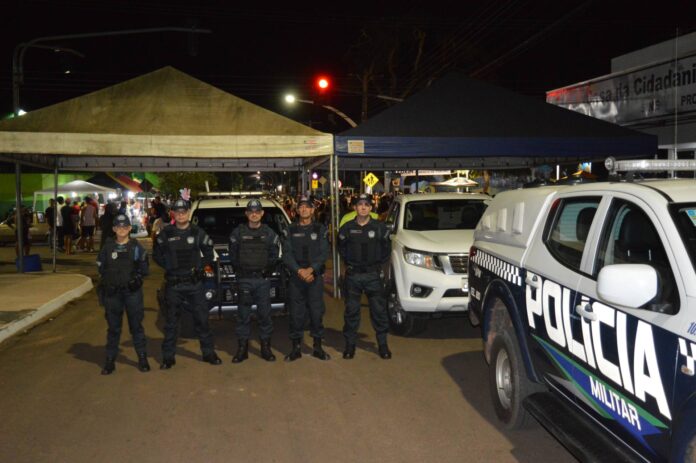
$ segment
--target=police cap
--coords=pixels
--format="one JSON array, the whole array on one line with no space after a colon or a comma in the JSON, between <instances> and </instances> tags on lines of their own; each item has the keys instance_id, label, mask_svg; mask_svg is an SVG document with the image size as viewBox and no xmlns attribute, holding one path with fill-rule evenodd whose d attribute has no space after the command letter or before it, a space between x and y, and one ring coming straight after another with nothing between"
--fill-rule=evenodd
<instances>
[{"instance_id":1,"label":"police cap","mask_svg":"<svg viewBox=\"0 0 696 463\"><path fill-rule=\"evenodd\" d=\"M185 211L189 210L190 207L189 202L183 199L178 199L173 205L171 209L174 211Z\"/></svg>"},{"instance_id":2,"label":"police cap","mask_svg":"<svg viewBox=\"0 0 696 463\"><path fill-rule=\"evenodd\" d=\"M371 195L367 194L362 194L360 195L359 195L356 201L356 205L360 203L361 202L365 202L369 205L373 204L372 203L372 199Z\"/></svg>"},{"instance_id":3,"label":"police cap","mask_svg":"<svg viewBox=\"0 0 696 463\"><path fill-rule=\"evenodd\" d=\"M129 216L123 215L125 214L120 214L115 217L113 222L113 226L118 227L126 227L124 226L130 227L131 223L128 217Z\"/></svg>"},{"instance_id":4,"label":"police cap","mask_svg":"<svg viewBox=\"0 0 696 463\"><path fill-rule=\"evenodd\" d=\"M247 203L246 210L249 211L260 211L263 209L260 200L256 199L252 199Z\"/></svg>"},{"instance_id":5,"label":"police cap","mask_svg":"<svg viewBox=\"0 0 696 463\"><path fill-rule=\"evenodd\" d=\"M306 196L302 196L298 201L297 207L299 208L303 204L311 208L314 208L314 204L312 200L308 197Z\"/></svg>"}]
</instances>

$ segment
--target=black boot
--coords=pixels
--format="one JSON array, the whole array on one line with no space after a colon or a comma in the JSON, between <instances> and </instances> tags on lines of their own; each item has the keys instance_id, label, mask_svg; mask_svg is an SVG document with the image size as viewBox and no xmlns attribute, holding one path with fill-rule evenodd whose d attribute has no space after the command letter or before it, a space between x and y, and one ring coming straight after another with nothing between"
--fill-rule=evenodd
<instances>
[{"instance_id":1,"label":"black boot","mask_svg":"<svg viewBox=\"0 0 696 463\"><path fill-rule=\"evenodd\" d=\"M240 363L247 359L248 359L248 340L240 340L238 343L238 349L232 360L232 363Z\"/></svg>"},{"instance_id":2,"label":"black boot","mask_svg":"<svg viewBox=\"0 0 696 463\"><path fill-rule=\"evenodd\" d=\"M271 362L275 361L277 359L276 358L271 349L270 344L270 339L266 339L268 340L262 340L260 341L261 345L261 357L265 360Z\"/></svg>"},{"instance_id":3,"label":"black boot","mask_svg":"<svg viewBox=\"0 0 696 463\"><path fill-rule=\"evenodd\" d=\"M216 353L214 351L208 354L204 355L203 356L203 361L208 363L212 365L219 365L223 362L221 360Z\"/></svg>"},{"instance_id":4,"label":"black boot","mask_svg":"<svg viewBox=\"0 0 696 463\"><path fill-rule=\"evenodd\" d=\"M392 354L388 347L388 346L385 342L384 344L380 344L378 347L378 351L379 355L382 359L390 359L392 358Z\"/></svg>"},{"instance_id":5,"label":"black boot","mask_svg":"<svg viewBox=\"0 0 696 463\"><path fill-rule=\"evenodd\" d=\"M173 357L169 358L163 358L163 359L159 369L164 370L172 368L176 363L175 359L176 358Z\"/></svg>"},{"instance_id":6,"label":"black boot","mask_svg":"<svg viewBox=\"0 0 696 463\"><path fill-rule=\"evenodd\" d=\"M146 353L139 353L138 356L138 369L142 372L149 372L151 368L148 362Z\"/></svg>"},{"instance_id":7,"label":"black boot","mask_svg":"<svg viewBox=\"0 0 696 463\"><path fill-rule=\"evenodd\" d=\"M330 360L330 355L323 350L322 345L322 339L317 337L318 338L314 338L313 349L312 356L321 360Z\"/></svg>"},{"instance_id":8,"label":"black boot","mask_svg":"<svg viewBox=\"0 0 696 463\"><path fill-rule=\"evenodd\" d=\"M285 357L285 361L293 361L298 359L302 357L301 347L302 343L301 339L292 339L292 350Z\"/></svg>"},{"instance_id":9,"label":"black boot","mask_svg":"<svg viewBox=\"0 0 696 463\"><path fill-rule=\"evenodd\" d=\"M343 359L353 359L355 355L355 345L353 344L346 344L343 354Z\"/></svg>"},{"instance_id":10,"label":"black boot","mask_svg":"<svg viewBox=\"0 0 696 463\"><path fill-rule=\"evenodd\" d=\"M115 368L115 359L112 357L106 357L104 365L101 371L102 376L103 375L109 375L114 372Z\"/></svg>"}]
</instances>

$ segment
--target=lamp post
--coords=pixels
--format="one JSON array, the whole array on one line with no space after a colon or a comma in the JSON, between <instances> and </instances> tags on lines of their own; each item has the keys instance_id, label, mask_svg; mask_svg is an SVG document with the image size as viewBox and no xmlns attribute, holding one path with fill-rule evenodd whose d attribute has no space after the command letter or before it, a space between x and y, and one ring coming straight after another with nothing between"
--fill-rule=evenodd
<instances>
[{"instance_id":1,"label":"lamp post","mask_svg":"<svg viewBox=\"0 0 696 463\"><path fill-rule=\"evenodd\" d=\"M338 109L329 105L317 104L324 108L333 112L342 118L347 123L352 127L356 127L357 123L347 115ZM296 102L315 105L316 103L312 100L300 99L291 94L287 94L285 97L285 101L290 104L294 104Z\"/></svg>"},{"instance_id":2,"label":"lamp post","mask_svg":"<svg viewBox=\"0 0 696 463\"><path fill-rule=\"evenodd\" d=\"M23 71L24 57L28 48L41 48L67 52L81 56L85 56L72 49L40 44L47 42L70 39L79 39L112 36L164 32L210 33L212 30L204 29L173 27L135 29L64 35L40 37L18 44L13 51L12 68L13 110L15 117L20 116L20 107L19 90L24 78ZM16 222L18 255L18 271L22 274L24 270L23 259L23 226L21 214L21 162L15 161L16 187ZM55 241L54 243L54 263L55 261Z\"/></svg>"}]
</instances>

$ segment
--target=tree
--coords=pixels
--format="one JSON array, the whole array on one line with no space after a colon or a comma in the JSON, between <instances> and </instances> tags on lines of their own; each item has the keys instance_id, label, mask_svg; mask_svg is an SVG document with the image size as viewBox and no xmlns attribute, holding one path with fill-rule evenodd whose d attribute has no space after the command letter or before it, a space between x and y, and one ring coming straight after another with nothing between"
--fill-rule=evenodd
<instances>
[{"instance_id":1,"label":"tree","mask_svg":"<svg viewBox=\"0 0 696 463\"><path fill-rule=\"evenodd\" d=\"M160 191L166 194L170 194L175 197L179 197L179 190L183 188L187 188L191 189L192 197L196 197L199 193L206 191L205 183L207 180L211 190L217 189L218 180L214 173L202 172L167 172L159 174L161 180L160 185Z\"/></svg>"}]
</instances>

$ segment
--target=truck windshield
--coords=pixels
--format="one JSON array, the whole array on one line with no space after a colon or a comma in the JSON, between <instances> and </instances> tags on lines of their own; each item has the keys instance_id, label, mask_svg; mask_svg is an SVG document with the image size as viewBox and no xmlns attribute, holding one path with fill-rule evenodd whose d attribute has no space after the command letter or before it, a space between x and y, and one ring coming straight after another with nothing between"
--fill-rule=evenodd
<instances>
[{"instance_id":1,"label":"truck windshield","mask_svg":"<svg viewBox=\"0 0 696 463\"><path fill-rule=\"evenodd\" d=\"M692 262L692 265L696 271L696 203L681 203L670 205L670 211Z\"/></svg>"},{"instance_id":2,"label":"truck windshield","mask_svg":"<svg viewBox=\"0 0 696 463\"><path fill-rule=\"evenodd\" d=\"M247 223L247 219L245 213L245 208L241 207L237 208L200 208L195 210L192 217L192 222L204 229L216 245L221 244L228 244L229 236L234 228L243 223ZM265 208L262 223L266 224L278 234L280 235L281 231L281 226L287 226L287 220L280 209L276 208Z\"/></svg>"},{"instance_id":3,"label":"truck windshield","mask_svg":"<svg viewBox=\"0 0 696 463\"><path fill-rule=\"evenodd\" d=\"M455 199L457 200L437 200L409 201L406 206L403 229L416 231L439 230L474 229L486 208L483 200Z\"/></svg>"}]
</instances>

